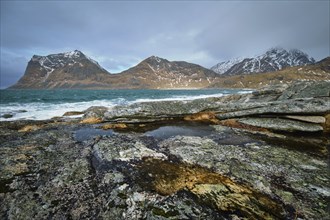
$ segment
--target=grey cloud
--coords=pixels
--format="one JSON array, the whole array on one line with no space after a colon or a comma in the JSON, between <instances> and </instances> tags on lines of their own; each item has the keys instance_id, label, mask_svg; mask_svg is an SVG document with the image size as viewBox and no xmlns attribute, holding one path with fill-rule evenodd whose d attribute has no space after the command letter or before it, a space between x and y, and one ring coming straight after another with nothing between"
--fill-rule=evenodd
<instances>
[{"instance_id":1,"label":"grey cloud","mask_svg":"<svg viewBox=\"0 0 330 220\"><path fill-rule=\"evenodd\" d=\"M230 17L223 18L224 22L217 22L221 19L220 15L218 20L214 20L204 32L210 31L208 34L203 33L199 39L200 44L204 44L207 49L213 56L220 57L229 58L233 56L246 56L260 53L272 46L281 46L302 49L319 59L327 55L326 53L320 54L316 53L317 45L321 45L326 48L329 48L329 33L326 32L329 30L329 2L288 1L259 2L258 4L244 3L237 4Z\"/></svg>"},{"instance_id":2,"label":"grey cloud","mask_svg":"<svg viewBox=\"0 0 330 220\"><path fill-rule=\"evenodd\" d=\"M189 2L161 1L78 1L1 1L1 86L7 86L11 84L23 75L27 60L34 54L44 55L78 49L90 56L111 72L119 72L136 64L152 54L172 60L184 60L209 67L220 61L239 56L252 56L274 46L281 46L301 49L317 59L329 56L329 1L256 1L252 2L234 1L193 1ZM19 63L23 60L14 60L24 56L24 64Z\"/></svg>"}]
</instances>

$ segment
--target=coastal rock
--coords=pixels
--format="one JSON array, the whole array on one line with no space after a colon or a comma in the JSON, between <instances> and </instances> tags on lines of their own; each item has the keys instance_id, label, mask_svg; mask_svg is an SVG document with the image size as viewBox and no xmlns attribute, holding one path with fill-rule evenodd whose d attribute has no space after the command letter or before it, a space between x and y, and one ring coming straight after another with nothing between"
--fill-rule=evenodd
<instances>
[{"instance_id":1,"label":"coastal rock","mask_svg":"<svg viewBox=\"0 0 330 220\"><path fill-rule=\"evenodd\" d=\"M326 121L324 125L324 129L326 133L327 132L330 133L330 114L327 114L325 117Z\"/></svg>"},{"instance_id":2,"label":"coastal rock","mask_svg":"<svg viewBox=\"0 0 330 220\"><path fill-rule=\"evenodd\" d=\"M76 111L68 111L70 112L66 112L62 115L65 116L73 116L80 115L84 114L84 112Z\"/></svg>"},{"instance_id":3,"label":"coastal rock","mask_svg":"<svg viewBox=\"0 0 330 220\"><path fill-rule=\"evenodd\" d=\"M1 116L1 117L6 119L14 117L13 116L13 114L4 114L2 115Z\"/></svg>"},{"instance_id":4,"label":"coastal rock","mask_svg":"<svg viewBox=\"0 0 330 220\"><path fill-rule=\"evenodd\" d=\"M259 91L254 92L251 94L244 94L232 95L215 98L181 101L170 101L150 102L136 103L124 106L116 106L97 115L103 117L103 121L109 121L127 123L137 123L152 122L164 120L180 119L184 118L187 120L201 120L212 121L216 123L217 119L221 120L226 119L260 115L269 115L279 117L282 115L290 115L294 114L299 116L310 115L321 116L330 112L330 98L327 92L330 87L330 82L299 82L292 85L285 84L277 86L272 86ZM316 91L312 93L314 87ZM302 89L302 93L297 92ZM86 114L90 114L88 110Z\"/></svg>"},{"instance_id":5,"label":"coastal rock","mask_svg":"<svg viewBox=\"0 0 330 220\"><path fill-rule=\"evenodd\" d=\"M131 105L109 108L92 108L86 111L82 120L12 121L0 121L0 219L8 219L197 219L328 219L328 204L330 192L329 185L328 160L330 139L328 135L318 131L329 129L329 97L322 96L323 92L318 92L317 97L294 98L294 95L286 95L284 100L278 100L286 90L294 90L285 86L272 89L273 93L265 91L214 98L186 101L136 103ZM307 134L302 132L274 132L284 128L290 131L314 131ZM310 83L302 89L317 85L321 87L319 83ZM325 117L325 124L314 123L319 121ZM226 115L231 119L217 120ZM111 128L105 132L99 127ZM296 115L288 110L301 113ZM248 119L245 114L254 116ZM297 117L289 119L285 116Z\"/></svg>"},{"instance_id":6,"label":"coastal rock","mask_svg":"<svg viewBox=\"0 0 330 220\"><path fill-rule=\"evenodd\" d=\"M260 115L273 114L277 115L284 114L298 114L302 115L305 114L310 115L317 114L321 115L330 112L330 99L329 94L330 82L297 82L297 83L290 85L271 86L259 91L244 96L238 101L226 103L226 107L220 106L219 111L223 113L217 115L217 118L222 119L232 118L253 115Z\"/></svg>"},{"instance_id":7,"label":"coastal rock","mask_svg":"<svg viewBox=\"0 0 330 220\"><path fill-rule=\"evenodd\" d=\"M310 114L324 114L330 111L330 97L324 98L300 99L289 101L281 101L251 104L247 103L248 104L242 103L239 107L238 104L230 105L226 108L232 108L226 113L217 114L216 117L219 119L235 118L240 117L254 115L270 115L305 114L309 115ZM234 108L237 111L233 111Z\"/></svg>"},{"instance_id":8,"label":"coastal rock","mask_svg":"<svg viewBox=\"0 0 330 220\"><path fill-rule=\"evenodd\" d=\"M88 117L90 118L85 118L79 122L82 124L97 124L102 122L102 119L97 117Z\"/></svg>"},{"instance_id":9,"label":"coastal rock","mask_svg":"<svg viewBox=\"0 0 330 220\"><path fill-rule=\"evenodd\" d=\"M140 133L132 132L100 136L96 135L92 138L83 142L76 141L73 132L88 128L92 132L94 125L86 125L67 123L49 123L43 122L43 126L33 132L21 133L10 129L1 135L6 135L6 142L1 142L0 155L0 208L0 216L14 218L47 218L51 217L62 218L69 216L73 218L106 218L119 219L124 216L128 218L171 218L178 219L202 217L206 219L225 219L229 216L240 218L248 218L274 216L282 218L293 218L295 210L299 210L298 218L321 218L327 215L325 206L329 189L326 184L328 180L326 157L316 157L305 152L284 147L282 142L270 145L261 140L247 135L241 131L218 125L212 127L209 132L200 137L182 133L181 136L173 136L160 139ZM16 125L6 126L12 128L30 125L28 122L16 122ZM0 125L10 125L7 121Z\"/></svg>"},{"instance_id":10,"label":"coastal rock","mask_svg":"<svg viewBox=\"0 0 330 220\"><path fill-rule=\"evenodd\" d=\"M251 98L252 100L263 101L274 101L278 99L278 97L282 95L284 91L288 89L291 86L288 84L283 83L285 84L278 84L264 87L258 90L252 92L252 96L253 95Z\"/></svg>"},{"instance_id":11,"label":"coastal rock","mask_svg":"<svg viewBox=\"0 0 330 220\"><path fill-rule=\"evenodd\" d=\"M239 187L237 185L227 184L200 184L193 187L192 191L199 199L204 200L218 208L220 210L226 212L230 211L233 212L239 208L243 215L258 219L264 219L283 218L287 215L285 210L282 206L264 196L260 194L254 193L249 188ZM263 210L267 206L267 211Z\"/></svg>"},{"instance_id":12,"label":"coastal rock","mask_svg":"<svg viewBox=\"0 0 330 220\"><path fill-rule=\"evenodd\" d=\"M311 132L318 132L323 131L323 127L320 125L309 123L277 118L242 118L238 120L238 122L249 125L259 127L265 128L273 130L292 132L296 131Z\"/></svg>"},{"instance_id":13,"label":"coastal rock","mask_svg":"<svg viewBox=\"0 0 330 220\"><path fill-rule=\"evenodd\" d=\"M323 185L321 189L328 190L324 181L328 178L326 172L326 162L322 159L313 159L308 155L303 152L289 150L275 145L271 146L265 143L251 140L247 143L242 145L234 145L227 142L227 144L218 144L219 140L206 137L202 138L198 137L176 136L176 137L165 140L160 144L161 148L185 162L189 164L196 164L210 169L218 173L229 176L235 180L240 180L249 184L254 188L273 196L285 194L292 193L296 199L304 194L308 198L318 198L325 202L320 198L325 198L321 192L316 193L308 185L313 182L317 185ZM307 210L311 210L312 205L314 210L318 206L313 204L313 202L306 200L302 209L307 216ZM212 189L205 191L205 195L209 194L213 202L222 201L217 199L216 189L212 195ZM296 205L296 201L294 202L287 196L282 197L285 203ZM301 165L311 165L316 168L319 172L312 172ZM224 130L221 125L220 135L231 131L226 129ZM323 211L323 216L327 214Z\"/></svg>"},{"instance_id":14,"label":"coastal rock","mask_svg":"<svg viewBox=\"0 0 330 220\"><path fill-rule=\"evenodd\" d=\"M133 119L137 119L137 121L142 121L150 119L153 120L158 120L176 118L181 118L188 114L192 114L216 107L217 103L213 101L217 99L209 98L211 99L201 99L189 101L171 101L149 102L137 103L127 106L116 106L108 111L104 115L104 119L109 121L113 120L118 121L128 121Z\"/></svg>"},{"instance_id":15,"label":"coastal rock","mask_svg":"<svg viewBox=\"0 0 330 220\"><path fill-rule=\"evenodd\" d=\"M103 117L104 113L109 109L107 107L99 106L93 106L84 111L84 118L90 118L92 117L99 118Z\"/></svg>"},{"instance_id":16,"label":"coastal rock","mask_svg":"<svg viewBox=\"0 0 330 220\"><path fill-rule=\"evenodd\" d=\"M140 160L145 157L150 157L162 159L168 158L163 154L146 147L142 142L133 139L126 136L123 138L119 136L114 136L110 139L102 139L98 141L98 143L93 146L93 154L97 159L100 163L107 162L111 162L114 160L126 161L135 160L139 159Z\"/></svg>"},{"instance_id":17,"label":"coastal rock","mask_svg":"<svg viewBox=\"0 0 330 220\"><path fill-rule=\"evenodd\" d=\"M219 211L226 212L235 212L238 208L242 213L245 216L261 218L270 218L273 216L279 216L284 217L286 212L283 205L279 202L275 201L266 195L254 192L251 188L243 184L239 184L233 181L229 178L200 167L182 163L171 163L171 162L149 159L138 167L141 171L143 176L147 175L151 176L151 187L159 193L163 195L170 195L181 190L188 190L197 196L202 202L216 207ZM271 207L272 211L268 212L262 211L263 207ZM139 181L147 182L148 178ZM252 203L249 201L255 201Z\"/></svg>"},{"instance_id":18,"label":"coastal rock","mask_svg":"<svg viewBox=\"0 0 330 220\"><path fill-rule=\"evenodd\" d=\"M324 124L326 122L326 118L322 116L307 116L291 115L286 115L282 117L286 118L305 122L320 124Z\"/></svg>"},{"instance_id":19,"label":"coastal rock","mask_svg":"<svg viewBox=\"0 0 330 220\"><path fill-rule=\"evenodd\" d=\"M328 81L317 81L315 82L299 82L292 85L287 89L283 91L283 94L277 99L279 100L294 99L308 98L325 97L329 97L330 95L330 82Z\"/></svg>"},{"instance_id":20,"label":"coastal rock","mask_svg":"<svg viewBox=\"0 0 330 220\"><path fill-rule=\"evenodd\" d=\"M125 129L129 127L125 124L123 123L118 123L116 124L105 124L100 127L105 130L112 129Z\"/></svg>"}]
</instances>

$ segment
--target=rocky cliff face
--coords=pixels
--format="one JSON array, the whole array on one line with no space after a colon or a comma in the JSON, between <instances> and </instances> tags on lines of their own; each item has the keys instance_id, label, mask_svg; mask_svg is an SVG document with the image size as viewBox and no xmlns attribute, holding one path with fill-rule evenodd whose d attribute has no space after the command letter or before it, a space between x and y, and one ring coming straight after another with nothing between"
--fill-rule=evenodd
<instances>
[{"instance_id":1,"label":"rocky cliff face","mask_svg":"<svg viewBox=\"0 0 330 220\"><path fill-rule=\"evenodd\" d=\"M34 89L43 88L67 88L83 86L84 84L90 86L102 84L102 80L110 74L95 61L88 57L78 50L70 52L49 55L47 56L40 56L34 55L28 64L23 77L13 86L10 88L19 89L30 88Z\"/></svg>"},{"instance_id":2,"label":"rocky cliff face","mask_svg":"<svg viewBox=\"0 0 330 220\"><path fill-rule=\"evenodd\" d=\"M219 74L228 75L248 74L255 73L260 73L277 71L283 69L287 67L298 66L302 66L315 63L315 60L302 51L295 49L288 51L282 48L273 48L260 55L255 57L249 58L240 58L227 61L219 63L212 67L211 69Z\"/></svg>"}]
</instances>

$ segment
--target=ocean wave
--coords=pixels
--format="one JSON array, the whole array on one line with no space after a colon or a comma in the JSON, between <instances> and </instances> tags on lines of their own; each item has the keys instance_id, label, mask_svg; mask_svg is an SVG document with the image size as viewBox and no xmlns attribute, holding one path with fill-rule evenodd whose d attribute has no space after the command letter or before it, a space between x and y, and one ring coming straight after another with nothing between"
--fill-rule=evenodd
<instances>
[{"instance_id":1,"label":"ocean wave","mask_svg":"<svg viewBox=\"0 0 330 220\"><path fill-rule=\"evenodd\" d=\"M119 99L109 100L100 100L88 101L72 103L36 103L38 102L30 103L21 103L23 104L15 103L11 103L4 105L0 106L0 116L9 115L13 116L8 118L1 117L0 121L23 120L44 120L52 118L58 116L62 116L65 112L74 111L83 111L92 106L98 106L111 107L123 104L127 104L127 100L120 98Z\"/></svg>"},{"instance_id":2,"label":"ocean wave","mask_svg":"<svg viewBox=\"0 0 330 220\"><path fill-rule=\"evenodd\" d=\"M144 98L138 99L132 102L133 103L150 102L168 101L178 101L193 100L206 98L217 97L221 97L227 94L221 93L217 93L219 94L201 95L196 95L192 96L186 95L179 95L177 96L175 95L171 97L167 98Z\"/></svg>"},{"instance_id":3,"label":"ocean wave","mask_svg":"<svg viewBox=\"0 0 330 220\"><path fill-rule=\"evenodd\" d=\"M83 111L87 109L92 106L102 106L110 108L119 105L127 105L135 103L147 102L170 101L174 101L191 100L214 97L221 97L225 95L236 93L240 93L241 94L246 93L250 93L253 91L247 90L232 91L228 90L221 90L223 91L218 91L212 94L172 94L164 93L154 94L150 93L138 94L131 94L124 98L122 94L118 94L117 98L112 97L108 99L85 101L67 102L66 103L64 99L60 104L56 98L56 102L39 102L21 103L15 102L3 104L0 104L0 121L25 120L44 120L49 119L54 117L63 116L64 112L75 111ZM78 117L83 115L73 116L74 117Z\"/></svg>"}]
</instances>

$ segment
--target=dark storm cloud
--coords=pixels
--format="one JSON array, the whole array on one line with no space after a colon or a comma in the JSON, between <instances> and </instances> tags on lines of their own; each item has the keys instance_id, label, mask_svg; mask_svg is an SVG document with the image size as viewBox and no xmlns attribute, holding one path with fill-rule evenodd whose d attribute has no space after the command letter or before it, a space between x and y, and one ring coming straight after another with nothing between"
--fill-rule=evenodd
<instances>
[{"instance_id":1,"label":"dark storm cloud","mask_svg":"<svg viewBox=\"0 0 330 220\"><path fill-rule=\"evenodd\" d=\"M239 56L251 56L262 53L267 49L274 46L281 46L301 49L317 59L329 56L329 1L250 1L246 2L210 1L177 2L173 1L132 1L126 2L112 1L1 1L1 88L5 87L16 81L23 73L27 62L33 54L44 55L77 49L81 50L96 60L109 71L113 73L119 72L136 64L148 56L157 55L172 60L185 60L209 67L220 61Z\"/></svg>"},{"instance_id":2,"label":"dark storm cloud","mask_svg":"<svg viewBox=\"0 0 330 220\"><path fill-rule=\"evenodd\" d=\"M200 36L199 41L207 49L209 53L216 57L247 56L260 53L272 46L281 46L291 48L297 48L307 52L319 59L329 55L329 2L305 1L301 2L293 1L271 1L269 2L259 2L255 4L251 4L251 2L240 3L233 7L230 16L227 14L217 20L213 20L205 30L209 32ZM211 26L216 27L212 29Z\"/></svg>"}]
</instances>

